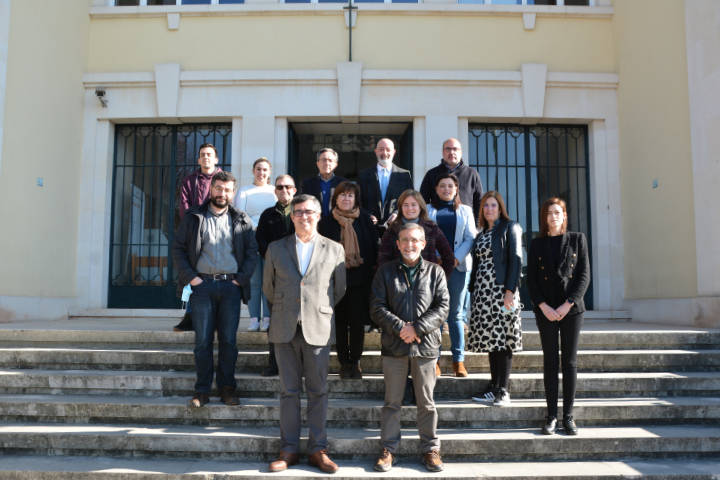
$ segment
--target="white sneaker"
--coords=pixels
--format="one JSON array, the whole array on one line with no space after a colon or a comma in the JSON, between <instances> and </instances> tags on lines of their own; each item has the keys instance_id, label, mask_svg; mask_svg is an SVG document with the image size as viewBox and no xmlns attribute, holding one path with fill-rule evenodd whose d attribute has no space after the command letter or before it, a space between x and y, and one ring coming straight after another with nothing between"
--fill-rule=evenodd
<instances>
[{"instance_id":1,"label":"white sneaker","mask_svg":"<svg viewBox=\"0 0 720 480\"><path fill-rule=\"evenodd\" d=\"M251 318L251 323L247 330L250 332L255 332L259 331L260 327L258 318Z\"/></svg>"},{"instance_id":2,"label":"white sneaker","mask_svg":"<svg viewBox=\"0 0 720 480\"><path fill-rule=\"evenodd\" d=\"M264 317L261 323L260 327L260 331L265 332L269 329L270 318L268 317Z\"/></svg>"}]
</instances>

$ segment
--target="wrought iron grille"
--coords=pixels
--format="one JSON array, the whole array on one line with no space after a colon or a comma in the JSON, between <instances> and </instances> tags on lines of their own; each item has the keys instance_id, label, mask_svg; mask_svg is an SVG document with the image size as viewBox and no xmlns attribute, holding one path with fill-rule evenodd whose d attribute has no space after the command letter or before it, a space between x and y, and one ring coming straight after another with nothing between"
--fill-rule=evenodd
<instances>
[{"instance_id":1,"label":"wrought iron grille","mask_svg":"<svg viewBox=\"0 0 720 480\"><path fill-rule=\"evenodd\" d=\"M179 305L174 293L177 282L177 273L173 267L170 249L174 239L174 233L179 223L180 186L183 178L198 168L197 161L198 147L204 143L212 143L217 149L220 169L230 169L231 125L120 125L116 127L115 139L110 259L110 279L108 305L112 308L171 308Z\"/></svg>"},{"instance_id":2,"label":"wrought iron grille","mask_svg":"<svg viewBox=\"0 0 720 480\"><path fill-rule=\"evenodd\" d=\"M527 264L527 251L530 241L539 235L539 215L541 206L546 199L556 196L566 201L568 209L568 230L585 232L591 251L592 247L587 126L564 126L470 125L468 164L480 173L486 191L497 190L503 195L510 218L519 222L523 229L524 275ZM521 298L526 310L532 309L524 277L521 281ZM588 309L593 309L592 281L584 300Z\"/></svg>"}]
</instances>

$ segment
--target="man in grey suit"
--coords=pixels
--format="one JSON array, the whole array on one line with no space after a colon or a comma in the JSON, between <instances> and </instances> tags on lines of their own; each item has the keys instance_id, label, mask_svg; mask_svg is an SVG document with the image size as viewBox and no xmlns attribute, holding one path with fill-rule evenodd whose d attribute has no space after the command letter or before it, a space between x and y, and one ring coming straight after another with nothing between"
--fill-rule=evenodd
<instances>
[{"instance_id":1,"label":"man in grey suit","mask_svg":"<svg viewBox=\"0 0 720 480\"><path fill-rule=\"evenodd\" d=\"M269 341L274 343L281 384L280 413L281 449L278 459L269 466L270 472L278 472L298 463L301 422L300 395L302 391L302 377L305 377L309 434L307 452L309 465L317 467L325 473L335 473L339 467L329 459L327 448L327 435L325 429L328 404L326 384L329 371L329 357L331 346L335 340L334 308L345 294L346 281L345 252L343 246L318 234L317 225L323 208L315 197L308 195L298 195L291 202L293 223L295 227L295 234L271 243L267 249L263 281L263 290L268 299L272 315L269 331Z\"/></svg>"}]
</instances>

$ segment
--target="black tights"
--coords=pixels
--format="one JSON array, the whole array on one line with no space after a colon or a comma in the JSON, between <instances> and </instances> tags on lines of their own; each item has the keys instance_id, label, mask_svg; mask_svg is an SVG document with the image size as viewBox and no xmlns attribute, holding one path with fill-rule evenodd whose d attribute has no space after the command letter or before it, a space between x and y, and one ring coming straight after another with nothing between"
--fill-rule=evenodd
<instances>
[{"instance_id":1,"label":"black tights","mask_svg":"<svg viewBox=\"0 0 720 480\"><path fill-rule=\"evenodd\" d=\"M336 348L339 364L359 364L364 349L365 323L368 307L366 287L361 286L346 287L346 293L335 309L336 335Z\"/></svg>"},{"instance_id":2,"label":"black tights","mask_svg":"<svg viewBox=\"0 0 720 480\"><path fill-rule=\"evenodd\" d=\"M567 316L560 321L550 321L541 313L535 316L540 336L544 358L544 382L548 412L549 416L557 416L558 410L558 397L559 349L562 348L563 403L563 412L564 416L572 415L577 383L577 355L580 332L584 317L583 313ZM558 342L558 332L560 339L560 346Z\"/></svg>"},{"instance_id":3,"label":"black tights","mask_svg":"<svg viewBox=\"0 0 720 480\"><path fill-rule=\"evenodd\" d=\"M492 384L497 388L503 388L508 389L509 379L510 373L512 366L513 352L510 350L504 350L488 352Z\"/></svg>"}]
</instances>

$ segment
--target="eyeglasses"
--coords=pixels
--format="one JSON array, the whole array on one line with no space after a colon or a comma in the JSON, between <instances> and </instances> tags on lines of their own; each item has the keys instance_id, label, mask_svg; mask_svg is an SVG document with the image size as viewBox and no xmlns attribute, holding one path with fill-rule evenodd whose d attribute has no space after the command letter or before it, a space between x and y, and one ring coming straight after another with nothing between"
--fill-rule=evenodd
<instances>
[{"instance_id":1,"label":"eyeglasses","mask_svg":"<svg viewBox=\"0 0 720 480\"><path fill-rule=\"evenodd\" d=\"M311 210L307 210L303 211L304 210L293 211L293 216L298 217L310 217L317 212Z\"/></svg>"},{"instance_id":2,"label":"eyeglasses","mask_svg":"<svg viewBox=\"0 0 720 480\"><path fill-rule=\"evenodd\" d=\"M406 237L403 237L398 240L402 244L412 244L414 245L424 241L423 239L410 238Z\"/></svg>"},{"instance_id":3,"label":"eyeglasses","mask_svg":"<svg viewBox=\"0 0 720 480\"><path fill-rule=\"evenodd\" d=\"M284 189L287 190L291 190L295 188L295 186L293 185L277 185L276 184L275 189L279 191Z\"/></svg>"},{"instance_id":4,"label":"eyeglasses","mask_svg":"<svg viewBox=\"0 0 720 480\"><path fill-rule=\"evenodd\" d=\"M212 190L218 194L224 192L228 194L232 194L234 191L234 189L232 188L224 188L220 186L215 186Z\"/></svg>"},{"instance_id":5,"label":"eyeglasses","mask_svg":"<svg viewBox=\"0 0 720 480\"><path fill-rule=\"evenodd\" d=\"M459 147L447 147L443 148L443 150L449 152L456 152L461 151L463 150Z\"/></svg>"}]
</instances>

